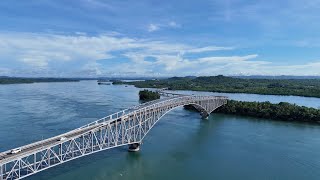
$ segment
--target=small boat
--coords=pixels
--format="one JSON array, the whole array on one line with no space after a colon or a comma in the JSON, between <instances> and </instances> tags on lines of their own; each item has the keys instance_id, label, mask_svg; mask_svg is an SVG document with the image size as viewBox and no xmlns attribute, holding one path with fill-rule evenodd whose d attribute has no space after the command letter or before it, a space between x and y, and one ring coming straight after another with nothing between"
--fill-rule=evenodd
<instances>
[{"instance_id":1,"label":"small boat","mask_svg":"<svg viewBox=\"0 0 320 180\"><path fill-rule=\"evenodd\" d=\"M109 82L98 82L98 85L111 85L111 83Z\"/></svg>"}]
</instances>

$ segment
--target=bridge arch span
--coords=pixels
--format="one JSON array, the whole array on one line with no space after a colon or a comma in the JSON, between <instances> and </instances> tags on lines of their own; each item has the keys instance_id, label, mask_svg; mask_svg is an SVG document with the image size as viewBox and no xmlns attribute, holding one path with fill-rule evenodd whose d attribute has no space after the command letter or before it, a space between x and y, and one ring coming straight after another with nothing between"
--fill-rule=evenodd
<instances>
[{"instance_id":1,"label":"bridge arch span","mask_svg":"<svg viewBox=\"0 0 320 180\"><path fill-rule=\"evenodd\" d=\"M200 105L196 104L187 104L183 105L182 105L174 107L171 109L167 111L158 118L155 122L148 130L141 139L140 142L141 143L142 141L153 127L157 124L157 122L161 120L162 116L163 117L168 113L175 109L182 107L186 106L184 105L189 105L196 106L196 108L199 112L204 111L206 111L205 108Z\"/></svg>"},{"instance_id":2,"label":"bridge arch span","mask_svg":"<svg viewBox=\"0 0 320 180\"><path fill-rule=\"evenodd\" d=\"M175 108L187 105L194 105L199 111L208 115L217 108L227 103L227 97L215 96L177 96L153 101L136 106L116 113L88 124L79 128L63 134L44 140L20 147L16 153L12 153L8 151L0 153L0 180L9 179L20 179L26 177L68 161L82 157L100 151L125 145L129 145L140 144L143 139L154 126L162 117Z\"/></svg>"},{"instance_id":3,"label":"bridge arch span","mask_svg":"<svg viewBox=\"0 0 320 180\"><path fill-rule=\"evenodd\" d=\"M139 142L134 142L137 143L141 143L142 141L153 127L155 126L160 119L168 113L177 108L182 107L189 105L194 107L200 114L202 117L203 118L207 118L208 114L209 115L215 110L221 106L227 103L224 100L218 103L213 106L207 107L202 107L204 106L200 103L194 103L196 102L182 104L174 107L170 109L165 112L157 119L155 121L147 131L141 138Z\"/></svg>"}]
</instances>

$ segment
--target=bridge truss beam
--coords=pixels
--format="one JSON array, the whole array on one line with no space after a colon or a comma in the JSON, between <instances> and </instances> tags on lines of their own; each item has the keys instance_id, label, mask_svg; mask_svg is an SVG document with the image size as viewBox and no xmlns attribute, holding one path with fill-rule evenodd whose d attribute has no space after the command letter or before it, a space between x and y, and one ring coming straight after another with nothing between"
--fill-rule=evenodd
<instances>
[{"instance_id":1,"label":"bridge truss beam","mask_svg":"<svg viewBox=\"0 0 320 180\"><path fill-rule=\"evenodd\" d=\"M4 159L0 160L0 180L9 179L20 179L26 177L55 166L84 156L104 150L117 147L136 143L140 144L144 138L156 123L163 116L174 108L186 105L194 105L198 109L204 113L209 114L217 108L227 103L227 97L207 96L179 96L149 103L134 107L129 110L119 112L107 118L104 118L59 136L21 147L22 151L14 155L9 156ZM66 140L58 141L58 138L64 136ZM8 154L8 151L1 154Z\"/></svg>"}]
</instances>

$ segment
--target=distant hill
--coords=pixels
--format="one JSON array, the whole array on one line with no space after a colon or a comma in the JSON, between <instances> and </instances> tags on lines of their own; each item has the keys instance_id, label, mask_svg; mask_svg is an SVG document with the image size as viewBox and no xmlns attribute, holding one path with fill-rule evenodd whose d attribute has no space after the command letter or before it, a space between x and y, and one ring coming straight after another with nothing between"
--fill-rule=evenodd
<instances>
[{"instance_id":1,"label":"distant hill","mask_svg":"<svg viewBox=\"0 0 320 180\"><path fill-rule=\"evenodd\" d=\"M257 75L254 75L250 76L229 76L232 77L236 78L253 79L320 79L320 76L288 76L284 75L280 76L269 76Z\"/></svg>"}]
</instances>

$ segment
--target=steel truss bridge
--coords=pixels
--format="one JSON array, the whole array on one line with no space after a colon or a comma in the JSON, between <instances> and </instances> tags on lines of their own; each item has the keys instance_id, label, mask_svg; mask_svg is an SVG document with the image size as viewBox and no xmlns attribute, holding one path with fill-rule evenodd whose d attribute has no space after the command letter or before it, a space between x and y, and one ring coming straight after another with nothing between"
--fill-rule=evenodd
<instances>
[{"instance_id":1,"label":"steel truss bridge","mask_svg":"<svg viewBox=\"0 0 320 180\"><path fill-rule=\"evenodd\" d=\"M139 105L130 108L113 114L63 134L47 139L23 146L19 148L19 152L13 153L9 150L5 152L0 153L0 180L10 179L21 179L47 169L72 160L101 151L125 145L129 145L129 150L138 150L139 146L146 135L159 120L168 112L180 106L191 105L197 109L205 119L209 114L219 107L227 103L227 97L217 96L196 96L182 95L160 92L163 95L168 96L164 98Z\"/></svg>"}]
</instances>

